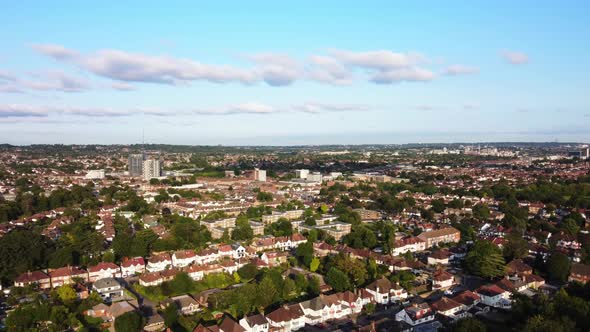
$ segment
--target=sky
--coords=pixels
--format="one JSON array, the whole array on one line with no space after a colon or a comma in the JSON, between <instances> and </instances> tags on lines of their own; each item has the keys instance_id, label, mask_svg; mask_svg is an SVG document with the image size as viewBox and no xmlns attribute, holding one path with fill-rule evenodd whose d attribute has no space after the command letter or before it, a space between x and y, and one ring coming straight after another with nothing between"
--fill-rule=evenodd
<instances>
[{"instance_id":1,"label":"sky","mask_svg":"<svg viewBox=\"0 0 590 332\"><path fill-rule=\"evenodd\" d=\"M528 141L590 142L590 22L590 2L586 1L254 1L169 1L160 3L141 1L101 1L99 7L72 1L2 1L0 23L0 144L113 144L154 143L196 145L273 145Z\"/></svg>"}]
</instances>

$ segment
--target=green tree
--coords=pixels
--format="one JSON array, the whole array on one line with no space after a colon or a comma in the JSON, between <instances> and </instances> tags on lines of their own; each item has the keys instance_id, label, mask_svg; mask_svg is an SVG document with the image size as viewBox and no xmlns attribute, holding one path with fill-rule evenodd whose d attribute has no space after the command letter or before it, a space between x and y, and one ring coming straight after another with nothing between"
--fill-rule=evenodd
<instances>
[{"instance_id":1,"label":"green tree","mask_svg":"<svg viewBox=\"0 0 590 332\"><path fill-rule=\"evenodd\" d=\"M340 270L334 267L332 267L328 272L326 276L326 281L336 292L340 292L351 289L351 285L350 280L347 274Z\"/></svg>"},{"instance_id":2,"label":"green tree","mask_svg":"<svg viewBox=\"0 0 590 332\"><path fill-rule=\"evenodd\" d=\"M312 261L314 252L312 243L308 241L299 245L296 249L295 254L298 260L304 265L309 267Z\"/></svg>"},{"instance_id":3,"label":"green tree","mask_svg":"<svg viewBox=\"0 0 590 332\"><path fill-rule=\"evenodd\" d=\"M485 326L482 322L475 318L469 317L470 318L465 318L458 320L455 324L451 326L450 331L453 332L485 332L487 331Z\"/></svg>"},{"instance_id":4,"label":"green tree","mask_svg":"<svg viewBox=\"0 0 590 332\"><path fill-rule=\"evenodd\" d=\"M311 272L315 272L319 267L320 263L320 259L316 257L314 257L311 262L310 265L310 270Z\"/></svg>"},{"instance_id":5,"label":"green tree","mask_svg":"<svg viewBox=\"0 0 590 332\"><path fill-rule=\"evenodd\" d=\"M468 253L465 261L467 270L471 273L478 276L489 279L499 277L505 275L505 262L500 250L500 249L489 241L481 240L475 243Z\"/></svg>"},{"instance_id":6,"label":"green tree","mask_svg":"<svg viewBox=\"0 0 590 332\"><path fill-rule=\"evenodd\" d=\"M58 288L57 289L57 293L58 297L62 303L69 306L75 302L77 298L77 294L73 287L69 285L63 285Z\"/></svg>"},{"instance_id":7,"label":"green tree","mask_svg":"<svg viewBox=\"0 0 590 332\"><path fill-rule=\"evenodd\" d=\"M562 282L566 282L570 272L571 263L568 257L560 252L554 251L550 256L547 262L546 267L547 272L550 279L555 281Z\"/></svg>"},{"instance_id":8,"label":"green tree","mask_svg":"<svg viewBox=\"0 0 590 332\"><path fill-rule=\"evenodd\" d=\"M115 319L115 332L133 332L140 331L143 327L144 323L143 318L138 312L134 311L130 311L120 316Z\"/></svg>"}]
</instances>

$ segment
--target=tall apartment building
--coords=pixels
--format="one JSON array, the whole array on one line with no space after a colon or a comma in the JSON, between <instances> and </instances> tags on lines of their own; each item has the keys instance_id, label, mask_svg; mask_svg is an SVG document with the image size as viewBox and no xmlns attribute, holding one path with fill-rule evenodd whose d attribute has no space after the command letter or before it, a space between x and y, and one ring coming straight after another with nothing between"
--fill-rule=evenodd
<instances>
[{"instance_id":1,"label":"tall apartment building","mask_svg":"<svg viewBox=\"0 0 590 332\"><path fill-rule=\"evenodd\" d=\"M142 152L141 154L130 154L128 160L128 168L130 176L142 176L143 174L143 164L145 160L145 156Z\"/></svg>"},{"instance_id":2,"label":"tall apartment building","mask_svg":"<svg viewBox=\"0 0 590 332\"><path fill-rule=\"evenodd\" d=\"M306 179L308 174L309 174L309 170L307 169L298 169L300 170L295 170L295 174L297 178L302 179Z\"/></svg>"},{"instance_id":3,"label":"tall apartment building","mask_svg":"<svg viewBox=\"0 0 590 332\"><path fill-rule=\"evenodd\" d=\"M162 164L160 160L150 159L143 161L143 177L145 180L149 180L152 178L160 177L162 173Z\"/></svg>"},{"instance_id":4,"label":"tall apartment building","mask_svg":"<svg viewBox=\"0 0 590 332\"><path fill-rule=\"evenodd\" d=\"M255 168L254 171L254 180L264 182L266 182L266 172L265 170L261 170L257 168Z\"/></svg>"},{"instance_id":5,"label":"tall apartment building","mask_svg":"<svg viewBox=\"0 0 590 332\"><path fill-rule=\"evenodd\" d=\"M320 183L322 182L322 174L319 172L315 172L308 174L306 177L307 181L311 182L315 182Z\"/></svg>"}]
</instances>

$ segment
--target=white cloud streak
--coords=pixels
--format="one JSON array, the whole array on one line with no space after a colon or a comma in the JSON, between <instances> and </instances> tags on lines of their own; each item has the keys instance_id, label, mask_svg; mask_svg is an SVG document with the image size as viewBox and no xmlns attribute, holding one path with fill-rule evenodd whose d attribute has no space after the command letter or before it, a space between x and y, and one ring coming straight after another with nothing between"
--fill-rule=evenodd
<instances>
[{"instance_id":1,"label":"white cloud streak","mask_svg":"<svg viewBox=\"0 0 590 332\"><path fill-rule=\"evenodd\" d=\"M103 108L84 108L53 106L27 105L16 104L0 105L0 118L11 118L16 119L64 116L101 118L109 118L128 117L137 115L141 115L155 117L188 117L197 115L218 116L224 116L245 114L256 115L266 115L280 113L313 113L334 112L357 111L367 111L372 109L370 106L353 104L337 104L310 102L298 105L283 107L277 107L261 103L251 102L225 106L216 108L186 109L174 111L170 110L140 109L142 108L118 110Z\"/></svg>"},{"instance_id":2,"label":"white cloud streak","mask_svg":"<svg viewBox=\"0 0 590 332\"><path fill-rule=\"evenodd\" d=\"M447 67L442 70L442 74L444 75L453 76L464 75L475 74L479 73L479 68L471 66L456 64L457 65L452 65Z\"/></svg>"},{"instance_id":3,"label":"white cloud streak","mask_svg":"<svg viewBox=\"0 0 590 332\"><path fill-rule=\"evenodd\" d=\"M516 51L511 51L505 50L500 53L500 55L504 60L505 61L510 64L517 65L527 64L530 60L528 55L524 53Z\"/></svg>"}]
</instances>

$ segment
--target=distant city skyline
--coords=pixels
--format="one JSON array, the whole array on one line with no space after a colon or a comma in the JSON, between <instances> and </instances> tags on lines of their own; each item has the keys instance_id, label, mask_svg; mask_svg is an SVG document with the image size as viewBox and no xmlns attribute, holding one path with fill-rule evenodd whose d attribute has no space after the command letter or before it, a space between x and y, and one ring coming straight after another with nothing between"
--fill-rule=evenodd
<instances>
[{"instance_id":1,"label":"distant city skyline","mask_svg":"<svg viewBox=\"0 0 590 332\"><path fill-rule=\"evenodd\" d=\"M0 60L0 143L19 144L57 143L72 144L141 144L143 131L146 143L201 145L281 145L438 143L494 141L559 141L590 142L589 73L588 46L590 3L583 1L556 2L500 1L467 5L463 2L395 3L388 1L369 1L346 6L341 2L297 2L289 5L260 2L221 4L168 1L165 8L151 8L143 2L102 2L100 7L58 1L50 3L8 3L3 6L1 37L4 45Z\"/></svg>"}]
</instances>

